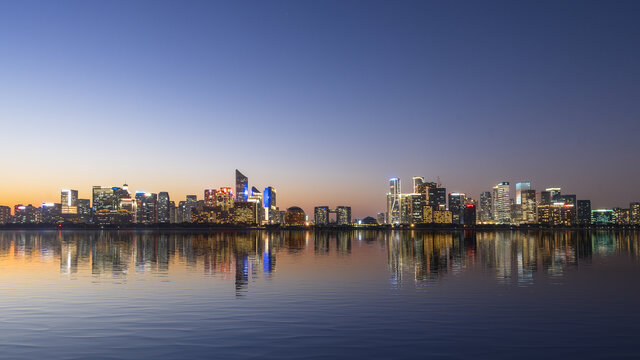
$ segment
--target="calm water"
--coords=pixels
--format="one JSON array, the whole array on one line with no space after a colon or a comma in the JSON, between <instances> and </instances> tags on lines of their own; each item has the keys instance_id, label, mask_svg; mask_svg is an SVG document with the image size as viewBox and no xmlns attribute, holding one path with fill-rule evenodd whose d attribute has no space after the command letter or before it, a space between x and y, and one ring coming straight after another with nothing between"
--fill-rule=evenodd
<instances>
[{"instance_id":1,"label":"calm water","mask_svg":"<svg viewBox=\"0 0 640 360\"><path fill-rule=\"evenodd\" d=\"M14 231L0 233L0 358L111 358L115 359L176 358L303 358L308 359L351 358L584 358L640 358L640 233L636 232L432 232L387 232L365 231L343 232L224 232L212 233L166 232Z\"/></svg>"}]
</instances>

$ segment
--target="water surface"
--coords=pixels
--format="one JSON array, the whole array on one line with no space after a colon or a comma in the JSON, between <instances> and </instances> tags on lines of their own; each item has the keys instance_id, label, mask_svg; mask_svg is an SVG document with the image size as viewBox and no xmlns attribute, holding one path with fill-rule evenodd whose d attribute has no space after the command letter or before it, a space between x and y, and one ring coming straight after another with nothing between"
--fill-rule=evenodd
<instances>
[{"instance_id":1,"label":"water surface","mask_svg":"<svg viewBox=\"0 0 640 360\"><path fill-rule=\"evenodd\" d=\"M562 358L640 358L637 338L640 333L640 237L638 232L581 231L499 231L495 232L427 231L354 231L332 232L294 231L163 232L143 231L0 231L0 352L3 358L19 359L36 358L64 359L237 358L319 359L338 358Z\"/></svg>"}]
</instances>

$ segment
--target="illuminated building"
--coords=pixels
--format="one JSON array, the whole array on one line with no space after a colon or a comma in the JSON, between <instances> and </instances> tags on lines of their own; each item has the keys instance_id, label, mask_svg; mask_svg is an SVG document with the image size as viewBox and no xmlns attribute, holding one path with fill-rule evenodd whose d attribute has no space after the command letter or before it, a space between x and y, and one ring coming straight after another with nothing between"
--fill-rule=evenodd
<instances>
[{"instance_id":1,"label":"illuminated building","mask_svg":"<svg viewBox=\"0 0 640 360\"><path fill-rule=\"evenodd\" d=\"M464 206L462 218L462 223L466 226L472 226L476 224L476 205L474 204L466 204Z\"/></svg>"},{"instance_id":2,"label":"illuminated building","mask_svg":"<svg viewBox=\"0 0 640 360\"><path fill-rule=\"evenodd\" d=\"M423 222L423 215L424 207L426 204L426 195L419 193L410 194L407 198L410 206L410 216L409 222L413 224L417 224Z\"/></svg>"},{"instance_id":3,"label":"illuminated building","mask_svg":"<svg viewBox=\"0 0 640 360\"><path fill-rule=\"evenodd\" d=\"M561 188L547 188L546 191L547 192L549 193L550 199L550 200L552 203L560 200L559 197L561 194Z\"/></svg>"},{"instance_id":4,"label":"illuminated building","mask_svg":"<svg viewBox=\"0 0 640 360\"><path fill-rule=\"evenodd\" d=\"M505 224L509 224L511 221L511 215L510 192L510 186L508 182L501 182L493 187L493 196L492 194L493 202L493 214L494 220L498 223Z\"/></svg>"},{"instance_id":5,"label":"illuminated building","mask_svg":"<svg viewBox=\"0 0 640 360\"><path fill-rule=\"evenodd\" d=\"M433 223L433 216L434 208L430 206L428 205L423 207L423 218L422 222L428 224Z\"/></svg>"},{"instance_id":6,"label":"illuminated building","mask_svg":"<svg viewBox=\"0 0 640 360\"><path fill-rule=\"evenodd\" d=\"M205 206L215 206L216 200L216 194L217 190L213 189L205 189L204 192L204 200Z\"/></svg>"},{"instance_id":7,"label":"illuminated building","mask_svg":"<svg viewBox=\"0 0 640 360\"><path fill-rule=\"evenodd\" d=\"M314 208L314 224L317 225L328 225L329 223L329 207L327 206L319 206Z\"/></svg>"},{"instance_id":8,"label":"illuminated building","mask_svg":"<svg viewBox=\"0 0 640 360\"><path fill-rule=\"evenodd\" d=\"M532 224L537 222L537 214L536 191L532 190L521 190L521 202L520 206L521 210L521 223L527 223Z\"/></svg>"},{"instance_id":9,"label":"illuminated building","mask_svg":"<svg viewBox=\"0 0 640 360\"><path fill-rule=\"evenodd\" d=\"M114 190L112 187L93 186L92 192L93 196L93 212L95 213L101 210L116 211L118 206Z\"/></svg>"},{"instance_id":10,"label":"illuminated building","mask_svg":"<svg viewBox=\"0 0 640 360\"><path fill-rule=\"evenodd\" d=\"M399 224L402 222L401 207L401 183L399 178L390 178L390 191L387 195L387 211L389 218L389 222L392 224Z\"/></svg>"},{"instance_id":11,"label":"illuminated building","mask_svg":"<svg viewBox=\"0 0 640 360\"><path fill-rule=\"evenodd\" d=\"M15 205L14 210L14 222L18 224L34 224L40 222L40 213L37 209L30 204L26 206L20 205Z\"/></svg>"},{"instance_id":12,"label":"illuminated building","mask_svg":"<svg viewBox=\"0 0 640 360\"><path fill-rule=\"evenodd\" d=\"M428 189L428 201L429 205L433 207L434 210L445 210L447 202L446 195L446 188L440 188L434 187Z\"/></svg>"},{"instance_id":13,"label":"illuminated building","mask_svg":"<svg viewBox=\"0 0 640 360\"><path fill-rule=\"evenodd\" d=\"M236 169L235 171L236 187L236 202L247 202L249 195L248 178Z\"/></svg>"},{"instance_id":14,"label":"illuminated building","mask_svg":"<svg viewBox=\"0 0 640 360\"><path fill-rule=\"evenodd\" d=\"M127 213L129 214L130 218L129 222L137 223L137 214L138 216L137 207L137 203L136 199L128 197L120 199L119 206L119 212L118 216L123 216Z\"/></svg>"},{"instance_id":15,"label":"illuminated building","mask_svg":"<svg viewBox=\"0 0 640 360\"><path fill-rule=\"evenodd\" d=\"M492 203L493 203L491 192L485 191L480 195L479 214L479 221L483 223L491 222L493 219Z\"/></svg>"},{"instance_id":16,"label":"illuminated building","mask_svg":"<svg viewBox=\"0 0 640 360\"><path fill-rule=\"evenodd\" d=\"M61 205L52 203L42 203L40 210L41 214L40 217L39 222L47 224L58 224L61 220Z\"/></svg>"},{"instance_id":17,"label":"illuminated building","mask_svg":"<svg viewBox=\"0 0 640 360\"><path fill-rule=\"evenodd\" d=\"M232 209L232 222L236 224L247 225L253 225L257 224L258 220L256 217L257 213L256 209L262 206L259 203L246 201L247 202L238 202Z\"/></svg>"},{"instance_id":18,"label":"illuminated building","mask_svg":"<svg viewBox=\"0 0 640 360\"><path fill-rule=\"evenodd\" d=\"M248 199L247 201L253 203L258 204L255 206L255 210L256 214L255 217L258 224L261 224L264 219L265 215L264 216L263 198L262 194L257 188L253 187L252 187L251 191L251 195Z\"/></svg>"},{"instance_id":19,"label":"illuminated building","mask_svg":"<svg viewBox=\"0 0 640 360\"><path fill-rule=\"evenodd\" d=\"M640 202L634 202L630 204L630 220L632 225L640 225Z\"/></svg>"},{"instance_id":20,"label":"illuminated building","mask_svg":"<svg viewBox=\"0 0 640 360\"><path fill-rule=\"evenodd\" d=\"M287 209L284 215L284 224L288 226L305 226L306 217L305 212L299 207L294 206Z\"/></svg>"},{"instance_id":21,"label":"illuminated building","mask_svg":"<svg viewBox=\"0 0 640 360\"><path fill-rule=\"evenodd\" d=\"M61 192L61 215L78 215L78 191L76 190L63 189Z\"/></svg>"},{"instance_id":22,"label":"illuminated building","mask_svg":"<svg viewBox=\"0 0 640 360\"><path fill-rule=\"evenodd\" d=\"M411 205L410 194L400 194L399 196L400 212L400 223L403 224L407 224L411 223Z\"/></svg>"},{"instance_id":23,"label":"illuminated building","mask_svg":"<svg viewBox=\"0 0 640 360\"><path fill-rule=\"evenodd\" d=\"M452 215L451 211L445 210L434 210L433 213L433 223L436 224L452 224Z\"/></svg>"},{"instance_id":24,"label":"illuminated building","mask_svg":"<svg viewBox=\"0 0 640 360\"><path fill-rule=\"evenodd\" d=\"M157 223L171 223L170 218L171 220L170 213L171 209L170 204L170 198L168 192L158 192L157 215Z\"/></svg>"},{"instance_id":25,"label":"illuminated building","mask_svg":"<svg viewBox=\"0 0 640 360\"><path fill-rule=\"evenodd\" d=\"M460 224L462 221L462 217L463 209L466 203L466 195L463 193L449 193L448 198L449 210L452 214L452 223L456 224ZM475 206L474 209L475 212Z\"/></svg>"},{"instance_id":26,"label":"illuminated building","mask_svg":"<svg viewBox=\"0 0 640 360\"><path fill-rule=\"evenodd\" d=\"M9 223L11 220L11 208L7 206L0 206L0 225L3 225Z\"/></svg>"},{"instance_id":27,"label":"illuminated building","mask_svg":"<svg viewBox=\"0 0 640 360\"><path fill-rule=\"evenodd\" d=\"M380 225L386 224L387 222L386 217L386 213L382 212L378 212L380 213L377 213L377 223Z\"/></svg>"},{"instance_id":28,"label":"illuminated building","mask_svg":"<svg viewBox=\"0 0 640 360\"><path fill-rule=\"evenodd\" d=\"M548 191L541 191L540 195L541 195L540 205L551 205L552 202L551 197L551 193Z\"/></svg>"},{"instance_id":29,"label":"illuminated building","mask_svg":"<svg viewBox=\"0 0 640 360\"><path fill-rule=\"evenodd\" d=\"M336 219L337 225L350 225L351 223L351 207L347 206L338 206L336 209Z\"/></svg>"},{"instance_id":30,"label":"illuminated building","mask_svg":"<svg viewBox=\"0 0 640 360\"><path fill-rule=\"evenodd\" d=\"M146 224L152 224L157 223L158 216L157 199L157 194L151 193L147 193L142 191L138 191L135 196L136 204L136 217L137 223Z\"/></svg>"},{"instance_id":31,"label":"illuminated building","mask_svg":"<svg viewBox=\"0 0 640 360\"><path fill-rule=\"evenodd\" d=\"M196 195L186 195L186 201L182 202L183 201L179 202L179 207L178 211L181 222L188 223L192 223L192 213L196 206L198 202Z\"/></svg>"},{"instance_id":32,"label":"illuminated building","mask_svg":"<svg viewBox=\"0 0 640 360\"><path fill-rule=\"evenodd\" d=\"M177 215L178 213L176 205L174 201L170 201L169 206L169 222L174 224L179 222L177 220Z\"/></svg>"},{"instance_id":33,"label":"illuminated building","mask_svg":"<svg viewBox=\"0 0 640 360\"><path fill-rule=\"evenodd\" d=\"M420 193L422 186L424 183L424 177L416 176L415 175L412 179L413 189L413 193Z\"/></svg>"},{"instance_id":34,"label":"illuminated building","mask_svg":"<svg viewBox=\"0 0 640 360\"><path fill-rule=\"evenodd\" d=\"M594 225L614 225L614 211L611 209L595 209L591 211L591 223Z\"/></svg>"},{"instance_id":35,"label":"illuminated building","mask_svg":"<svg viewBox=\"0 0 640 360\"><path fill-rule=\"evenodd\" d=\"M516 183L516 200L515 204L520 205L522 200L522 191L531 190L531 183L529 182L518 182L520 183Z\"/></svg>"},{"instance_id":36,"label":"illuminated building","mask_svg":"<svg viewBox=\"0 0 640 360\"><path fill-rule=\"evenodd\" d=\"M538 215L538 223L545 225L550 225L551 223L551 211L552 205L550 204L542 204L542 203L537 207Z\"/></svg>"},{"instance_id":37,"label":"illuminated building","mask_svg":"<svg viewBox=\"0 0 640 360\"><path fill-rule=\"evenodd\" d=\"M561 203L562 218L561 220L563 225L568 226L574 226L576 223L576 209L575 204L565 203Z\"/></svg>"},{"instance_id":38,"label":"illuminated building","mask_svg":"<svg viewBox=\"0 0 640 360\"><path fill-rule=\"evenodd\" d=\"M229 211L233 206L234 199L232 189L228 187L221 187L216 193L216 197L215 206L221 207L223 211Z\"/></svg>"},{"instance_id":39,"label":"illuminated building","mask_svg":"<svg viewBox=\"0 0 640 360\"><path fill-rule=\"evenodd\" d=\"M614 208L614 215L613 220L616 225L630 225L630 213L631 215L630 209Z\"/></svg>"},{"instance_id":40,"label":"illuminated building","mask_svg":"<svg viewBox=\"0 0 640 360\"><path fill-rule=\"evenodd\" d=\"M91 221L92 211L90 201L89 199L78 199L78 222L81 223L90 223Z\"/></svg>"},{"instance_id":41,"label":"illuminated building","mask_svg":"<svg viewBox=\"0 0 640 360\"><path fill-rule=\"evenodd\" d=\"M577 196L575 195L558 195L556 201L559 202L563 202L566 204L578 205L577 204Z\"/></svg>"},{"instance_id":42,"label":"illuminated building","mask_svg":"<svg viewBox=\"0 0 640 360\"><path fill-rule=\"evenodd\" d=\"M583 226L587 226L591 224L591 204L590 200L577 200L577 210L576 212L577 224Z\"/></svg>"}]
</instances>

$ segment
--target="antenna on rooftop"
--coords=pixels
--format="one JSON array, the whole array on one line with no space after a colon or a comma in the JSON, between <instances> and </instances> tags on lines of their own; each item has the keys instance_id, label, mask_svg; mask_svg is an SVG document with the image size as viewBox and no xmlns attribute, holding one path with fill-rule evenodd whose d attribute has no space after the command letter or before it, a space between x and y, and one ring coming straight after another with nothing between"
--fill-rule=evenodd
<instances>
[{"instance_id":1,"label":"antenna on rooftop","mask_svg":"<svg viewBox=\"0 0 640 360\"><path fill-rule=\"evenodd\" d=\"M441 186L441 181L439 176L437 176L437 182L436 180L437 186L439 189Z\"/></svg>"}]
</instances>

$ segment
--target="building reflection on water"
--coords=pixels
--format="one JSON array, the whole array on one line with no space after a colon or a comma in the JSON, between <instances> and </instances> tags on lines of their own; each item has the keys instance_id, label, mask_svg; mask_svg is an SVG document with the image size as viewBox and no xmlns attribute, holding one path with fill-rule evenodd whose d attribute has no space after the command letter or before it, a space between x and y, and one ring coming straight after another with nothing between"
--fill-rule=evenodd
<instances>
[{"instance_id":1,"label":"building reflection on water","mask_svg":"<svg viewBox=\"0 0 640 360\"><path fill-rule=\"evenodd\" d=\"M247 292L252 281L259 278L267 279L274 276L278 256L295 256L299 255L348 257L371 256L364 249L371 247L386 250L391 282L395 287L409 284L422 285L441 280L450 275L471 271L493 274L498 282L513 283L525 286L534 282L536 274L560 278L567 269L589 264L594 256L623 255L636 260L640 257L639 242L640 233L631 231L507 231L485 232L461 231L386 231L358 230L353 231L233 231L212 233L115 231L89 232L0 232L0 261L9 255L24 260L59 260L61 274L73 276L88 268L95 280L108 279L125 282L131 272L152 272L161 276L179 264L189 270L235 282L236 294L240 296ZM368 261L381 261L371 257Z\"/></svg>"}]
</instances>

